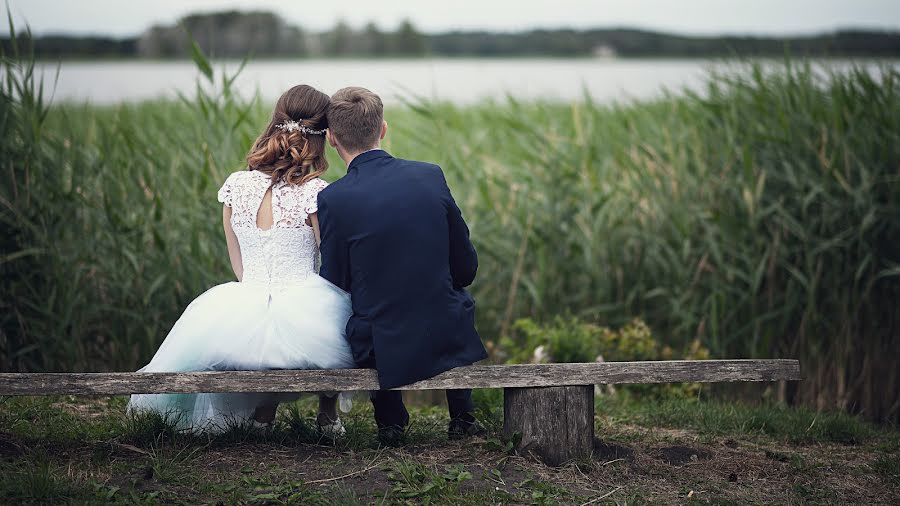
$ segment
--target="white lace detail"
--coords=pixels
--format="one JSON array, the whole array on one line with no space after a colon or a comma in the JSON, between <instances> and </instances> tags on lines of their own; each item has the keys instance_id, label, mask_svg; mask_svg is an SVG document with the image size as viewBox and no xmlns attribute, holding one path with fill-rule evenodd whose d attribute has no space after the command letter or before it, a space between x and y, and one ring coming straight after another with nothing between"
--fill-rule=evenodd
<instances>
[{"instance_id":1,"label":"white lace detail","mask_svg":"<svg viewBox=\"0 0 900 506\"><path fill-rule=\"evenodd\" d=\"M279 182L272 189L273 227L267 230L260 230L256 224L256 215L271 181L269 176L257 171L240 171L230 175L218 193L219 201L232 208L231 224L239 241L243 266L243 282L259 282L268 284L274 290L281 286L302 281L317 271L318 250L312 227L306 224L308 215L317 212L317 193L327 186L326 182L317 178L298 186Z\"/></svg>"}]
</instances>

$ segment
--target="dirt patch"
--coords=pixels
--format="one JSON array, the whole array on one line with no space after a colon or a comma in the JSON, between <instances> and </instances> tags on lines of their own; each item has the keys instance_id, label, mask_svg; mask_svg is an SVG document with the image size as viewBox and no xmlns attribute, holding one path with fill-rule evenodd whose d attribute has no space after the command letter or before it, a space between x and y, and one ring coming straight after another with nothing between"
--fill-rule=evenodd
<instances>
[{"instance_id":1,"label":"dirt patch","mask_svg":"<svg viewBox=\"0 0 900 506\"><path fill-rule=\"evenodd\" d=\"M593 445L593 459L607 463L619 460L630 462L634 462L634 450L628 447L610 442L605 442L595 438Z\"/></svg>"},{"instance_id":2,"label":"dirt patch","mask_svg":"<svg viewBox=\"0 0 900 506\"><path fill-rule=\"evenodd\" d=\"M770 450L765 450L764 453L765 456L770 459L779 462L790 462L790 456L782 452Z\"/></svg>"},{"instance_id":3,"label":"dirt patch","mask_svg":"<svg viewBox=\"0 0 900 506\"><path fill-rule=\"evenodd\" d=\"M660 448L651 452L661 460L669 465L680 466L691 462L695 462L703 460L708 460L712 458L712 453L706 450L684 446L677 445L673 446Z\"/></svg>"},{"instance_id":4,"label":"dirt patch","mask_svg":"<svg viewBox=\"0 0 900 506\"><path fill-rule=\"evenodd\" d=\"M14 436L4 432L0 432L0 458L14 457L19 456L24 453L24 449Z\"/></svg>"}]
</instances>

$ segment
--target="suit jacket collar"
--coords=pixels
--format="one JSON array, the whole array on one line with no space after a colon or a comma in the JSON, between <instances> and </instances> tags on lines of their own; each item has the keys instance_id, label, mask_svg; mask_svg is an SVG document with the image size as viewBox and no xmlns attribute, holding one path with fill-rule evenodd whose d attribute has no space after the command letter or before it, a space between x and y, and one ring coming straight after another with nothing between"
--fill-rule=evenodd
<instances>
[{"instance_id":1,"label":"suit jacket collar","mask_svg":"<svg viewBox=\"0 0 900 506\"><path fill-rule=\"evenodd\" d=\"M381 149L375 149L368 151L364 152L356 156L350 163L348 167L348 171L365 163L371 160L388 157L391 157L391 155L385 151Z\"/></svg>"}]
</instances>

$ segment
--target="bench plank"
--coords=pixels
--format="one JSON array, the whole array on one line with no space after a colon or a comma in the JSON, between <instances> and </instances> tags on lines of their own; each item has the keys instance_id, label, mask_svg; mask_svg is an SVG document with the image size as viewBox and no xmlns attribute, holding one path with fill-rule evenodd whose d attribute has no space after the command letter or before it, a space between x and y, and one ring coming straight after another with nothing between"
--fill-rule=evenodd
<instances>
[{"instance_id":1,"label":"bench plank","mask_svg":"<svg viewBox=\"0 0 900 506\"><path fill-rule=\"evenodd\" d=\"M472 388L523 388L601 384L801 380L799 361L790 359L764 360L713 360L501 365L477 365L456 368L429 379L401 387L396 390L418 390ZM379 389L375 370L363 369L325 370L213 371L209 372L155 373L0 373L0 395L117 395L135 393L251 392L295 392L373 390Z\"/></svg>"}]
</instances>

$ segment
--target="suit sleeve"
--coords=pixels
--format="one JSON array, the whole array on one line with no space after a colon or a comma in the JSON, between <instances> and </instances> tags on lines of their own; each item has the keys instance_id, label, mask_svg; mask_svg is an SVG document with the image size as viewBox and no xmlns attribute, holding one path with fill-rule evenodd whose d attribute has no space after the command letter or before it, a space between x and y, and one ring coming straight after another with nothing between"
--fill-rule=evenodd
<instances>
[{"instance_id":1,"label":"suit sleeve","mask_svg":"<svg viewBox=\"0 0 900 506\"><path fill-rule=\"evenodd\" d=\"M320 271L320 276L347 292L350 292L350 274L348 249L346 243L337 233L337 227L326 200L320 192L317 198L319 227L321 240L320 249L322 260Z\"/></svg>"},{"instance_id":2,"label":"suit sleeve","mask_svg":"<svg viewBox=\"0 0 900 506\"><path fill-rule=\"evenodd\" d=\"M441 172L449 230L450 260L450 270L453 281L454 288L460 289L471 285L475 278L478 266L477 253L470 239L469 230Z\"/></svg>"}]
</instances>

